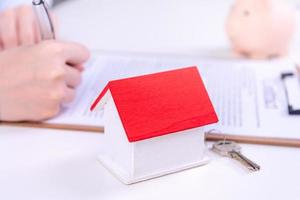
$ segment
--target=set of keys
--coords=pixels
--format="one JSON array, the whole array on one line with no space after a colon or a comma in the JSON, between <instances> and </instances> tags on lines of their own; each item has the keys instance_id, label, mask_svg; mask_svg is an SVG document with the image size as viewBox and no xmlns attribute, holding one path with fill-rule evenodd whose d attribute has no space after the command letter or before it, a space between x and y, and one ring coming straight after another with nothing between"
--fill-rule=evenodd
<instances>
[{"instance_id":1,"label":"set of keys","mask_svg":"<svg viewBox=\"0 0 300 200\"><path fill-rule=\"evenodd\" d=\"M213 144L212 149L214 152L222 156L224 156L232 158L236 160L245 166L251 171L256 171L260 170L260 166L254 162L249 159L241 153L241 147L236 143L232 141L228 141L224 140L225 141L219 141Z\"/></svg>"}]
</instances>

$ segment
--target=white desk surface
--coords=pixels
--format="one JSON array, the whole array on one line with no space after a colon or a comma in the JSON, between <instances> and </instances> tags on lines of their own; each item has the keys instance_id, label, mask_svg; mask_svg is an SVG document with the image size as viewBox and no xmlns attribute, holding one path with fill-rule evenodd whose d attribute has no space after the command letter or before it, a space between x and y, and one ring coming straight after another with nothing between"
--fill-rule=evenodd
<instances>
[{"instance_id":1,"label":"white desk surface","mask_svg":"<svg viewBox=\"0 0 300 200\"><path fill-rule=\"evenodd\" d=\"M98 142L102 138L101 134L27 128L0 126L0 199L7 200L15 199L20 200L43 200L47 199L64 200L128 199L132 200L179 199L273 199L284 199L295 200L300 198L300 149L252 145L242 145L244 154L256 161L262 168L260 172L250 173L237 163L227 158L222 158L210 153L212 160L208 165L129 186L124 185L117 180L98 163L96 158L99 147ZM61 20L61 31L64 38L82 42L94 49L102 49L107 50L175 53L217 57L229 55L229 46L223 30L224 19L230 4L230 1L168 0L164 1L158 0L145 1L131 0L81 0L68 2L58 7L56 11ZM293 46L293 52L297 52L298 39L296 36Z\"/></svg>"}]
</instances>

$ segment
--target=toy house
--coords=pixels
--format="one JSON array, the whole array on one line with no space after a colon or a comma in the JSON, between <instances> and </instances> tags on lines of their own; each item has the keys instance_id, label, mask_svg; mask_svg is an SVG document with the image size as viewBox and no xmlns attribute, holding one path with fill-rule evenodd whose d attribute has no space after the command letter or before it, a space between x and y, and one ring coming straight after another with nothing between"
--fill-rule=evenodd
<instances>
[{"instance_id":1,"label":"toy house","mask_svg":"<svg viewBox=\"0 0 300 200\"><path fill-rule=\"evenodd\" d=\"M203 127L204 126L218 121L215 111L206 90L196 66L186 68L152 74L117 80L110 81L92 105L90 110L100 109L104 109L104 137L102 141L99 159L103 165L124 183L129 184L183 170L205 164L207 161L205 154L205 143Z\"/></svg>"}]
</instances>

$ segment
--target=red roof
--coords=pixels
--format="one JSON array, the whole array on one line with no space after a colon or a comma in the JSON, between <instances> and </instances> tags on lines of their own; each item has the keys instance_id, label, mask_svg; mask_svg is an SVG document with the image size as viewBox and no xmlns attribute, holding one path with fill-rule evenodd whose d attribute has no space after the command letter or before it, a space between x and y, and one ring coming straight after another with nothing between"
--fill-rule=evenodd
<instances>
[{"instance_id":1,"label":"red roof","mask_svg":"<svg viewBox=\"0 0 300 200\"><path fill-rule=\"evenodd\" d=\"M124 79L110 81L91 107L91 111L95 108L108 89L110 90L118 112L129 141L132 142L173 133L184 130L199 127L219 121L196 66L186 68Z\"/></svg>"}]
</instances>

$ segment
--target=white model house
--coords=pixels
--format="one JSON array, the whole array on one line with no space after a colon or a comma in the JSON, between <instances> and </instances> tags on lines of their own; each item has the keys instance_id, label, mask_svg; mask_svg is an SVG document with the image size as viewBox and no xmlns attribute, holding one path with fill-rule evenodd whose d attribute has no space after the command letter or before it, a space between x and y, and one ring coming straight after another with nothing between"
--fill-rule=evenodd
<instances>
[{"instance_id":1,"label":"white model house","mask_svg":"<svg viewBox=\"0 0 300 200\"><path fill-rule=\"evenodd\" d=\"M104 137L101 146L101 152L99 158L102 164L125 184L129 184L160 176L198 166L206 163L203 125L204 126L218 121L218 119L196 66L186 68L123 79L110 81L93 104L90 110L100 109L104 108Z\"/></svg>"}]
</instances>

